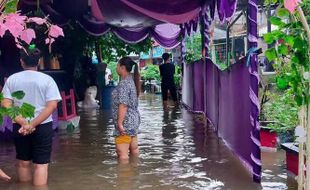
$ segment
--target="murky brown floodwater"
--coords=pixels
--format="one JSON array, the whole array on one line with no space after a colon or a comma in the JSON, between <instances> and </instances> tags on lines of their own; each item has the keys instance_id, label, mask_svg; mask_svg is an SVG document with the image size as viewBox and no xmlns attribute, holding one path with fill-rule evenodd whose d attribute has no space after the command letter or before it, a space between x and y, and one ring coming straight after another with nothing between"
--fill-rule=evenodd
<instances>
[{"instance_id":1,"label":"murky brown floodwater","mask_svg":"<svg viewBox=\"0 0 310 190\"><path fill-rule=\"evenodd\" d=\"M141 98L140 105L142 116L141 134L138 136L141 153L139 160L132 160L130 165L118 165L114 145L114 140L111 136L113 128L109 114L101 111L85 111L81 113L81 123L80 128L73 131L60 131L55 135L53 156L50 168L49 187L44 189L55 190L103 190L116 189L121 190L152 189L156 190L177 189L244 190L273 189L277 190L296 189L296 183L293 178L288 177L285 168L283 152L273 153L263 153L262 157L264 166L263 181L261 185L253 183L251 178L236 159L211 130L199 125L193 127L193 117L185 111L175 110L164 112L161 106L160 96L147 95ZM0 146L0 166L16 179L14 168L14 160L15 154L13 144L2 144ZM0 182L0 190L35 190L30 185Z\"/></svg>"}]
</instances>

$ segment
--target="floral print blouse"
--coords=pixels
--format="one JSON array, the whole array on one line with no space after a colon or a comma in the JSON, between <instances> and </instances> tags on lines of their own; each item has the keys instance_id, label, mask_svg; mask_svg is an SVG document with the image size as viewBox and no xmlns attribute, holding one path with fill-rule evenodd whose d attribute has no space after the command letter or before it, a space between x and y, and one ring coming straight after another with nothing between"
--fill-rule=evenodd
<instances>
[{"instance_id":1,"label":"floral print blouse","mask_svg":"<svg viewBox=\"0 0 310 190\"><path fill-rule=\"evenodd\" d=\"M115 128L113 135L114 136L118 136L120 135L119 131L117 127L118 116L119 106L121 104L125 104L127 107L127 112L124 121L123 125L125 130L125 133L130 136L136 136L138 133L140 122L140 114L138 108L138 98L136 90L135 84L131 75L126 78L120 81L119 85L113 90L112 95L112 107L113 117Z\"/></svg>"}]
</instances>

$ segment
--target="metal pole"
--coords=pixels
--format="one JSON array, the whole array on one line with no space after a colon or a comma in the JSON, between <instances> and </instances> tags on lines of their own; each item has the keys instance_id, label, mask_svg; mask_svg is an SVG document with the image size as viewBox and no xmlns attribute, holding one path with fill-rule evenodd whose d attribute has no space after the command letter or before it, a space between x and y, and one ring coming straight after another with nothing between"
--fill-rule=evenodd
<instances>
[{"instance_id":1,"label":"metal pole","mask_svg":"<svg viewBox=\"0 0 310 190\"><path fill-rule=\"evenodd\" d=\"M226 38L226 54L227 66L231 65L230 64L230 59L229 61L230 55L230 29L239 19L244 13L242 12L240 12L236 18L231 22L229 22L227 23Z\"/></svg>"}]
</instances>

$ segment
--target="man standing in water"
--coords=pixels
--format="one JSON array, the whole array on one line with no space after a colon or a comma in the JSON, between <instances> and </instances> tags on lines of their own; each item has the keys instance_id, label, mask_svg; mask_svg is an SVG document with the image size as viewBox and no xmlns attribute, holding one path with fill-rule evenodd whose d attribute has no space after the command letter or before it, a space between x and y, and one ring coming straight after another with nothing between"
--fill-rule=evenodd
<instances>
[{"instance_id":1,"label":"man standing in water","mask_svg":"<svg viewBox=\"0 0 310 190\"><path fill-rule=\"evenodd\" d=\"M3 91L4 99L2 103L3 107L20 106L25 102L29 103L35 107L35 118L24 118L20 116L16 117L13 127L13 133L16 150L16 157L17 161L16 166L19 182L33 182L33 185L38 186L42 186L47 184L48 174L48 165L51 156L53 131L52 124L52 114L57 107L57 103L61 100L61 97L57 86L54 80L49 76L37 71L37 69L40 57L40 51L32 45L26 52L22 51L20 61L24 71L14 74L8 78L4 86ZM17 91L23 91L25 94L23 100L17 100L12 97L11 94Z\"/></svg>"},{"instance_id":2,"label":"man standing in water","mask_svg":"<svg viewBox=\"0 0 310 190\"><path fill-rule=\"evenodd\" d=\"M164 63L160 65L159 70L160 68L161 82L162 97L164 109L166 109L168 106L168 91L169 91L175 104L175 107L178 103L176 88L175 81L174 82L175 66L171 63L170 54L168 53L164 53L162 56L163 62Z\"/></svg>"}]
</instances>

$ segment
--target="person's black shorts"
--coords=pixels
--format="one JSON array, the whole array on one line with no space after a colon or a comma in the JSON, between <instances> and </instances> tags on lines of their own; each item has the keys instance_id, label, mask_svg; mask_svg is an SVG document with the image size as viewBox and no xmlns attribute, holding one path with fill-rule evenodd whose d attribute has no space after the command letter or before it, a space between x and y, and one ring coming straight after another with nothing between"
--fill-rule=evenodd
<instances>
[{"instance_id":1,"label":"person's black shorts","mask_svg":"<svg viewBox=\"0 0 310 190\"><path fill-rule=\"evenodd\" d=\"M13 129L14 141L16 149L16 159L26 161L31 161L36 164L45 164L50 163L51 154L52 148L52 143L53 133L52 122L51 122L37 126L35 131L31 134L26 136L19 134L18 130L19 130L21 126L17 124L13 124Z\"/></svg>"},{"instance_id":2,"label":"person's black shorts","mask_svg":"<svg viewBox=\"0 0 310 190\"><path fill-rule=\"evenodd\" d=\"M168 84L162 83L161 85L162 97L163 101L167 101L168 99L168 91L169 91L172 98L172 100L176 102L178 100L177 97L176 87L175 84Z\"/></svg>"}]
</instances>

